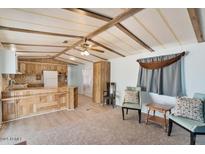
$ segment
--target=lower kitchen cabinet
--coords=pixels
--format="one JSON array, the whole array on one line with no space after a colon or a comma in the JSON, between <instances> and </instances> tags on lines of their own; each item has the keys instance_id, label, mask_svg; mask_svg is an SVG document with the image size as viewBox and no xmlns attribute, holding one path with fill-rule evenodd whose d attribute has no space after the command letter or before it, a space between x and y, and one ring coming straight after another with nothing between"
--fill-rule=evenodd
<instances>
[{"instance_id":1,"label":"lower kitchen cabinet","mask_svg":"<svg viewBox=\"0 0 205 154\"><path fill-rule=\"evenodd\" d=\"M31 91L27 90L21 91L23 92L17 91L11 93L14 94L18 94L15 96L5 98L1 99L3 100L2 106L3 116L3 122L4 122L17 119L40 114L47 113L64 109L74 109L74 107L77 107L77 100L78 102L77 95L77 88L76 88L60 87L62 88L48 89L42 89L37 90L38 88L34 90L32 89ZM24 93L28 94L30 95L24 95L26 94ZM7 96L9 95L8 93Z\"/></svg>"},{"instance_id":2,"label":"lower kitchen cabinet","mask_svg":"<svg viewBox=\"0 0 205 154\"><path fill-rule=\"evenodd\" d=\"M17 105L15 101L10 101L2 103L2 119L3 121L7 121L12 120L17 118Z\"/></svg>"}]
</instances>

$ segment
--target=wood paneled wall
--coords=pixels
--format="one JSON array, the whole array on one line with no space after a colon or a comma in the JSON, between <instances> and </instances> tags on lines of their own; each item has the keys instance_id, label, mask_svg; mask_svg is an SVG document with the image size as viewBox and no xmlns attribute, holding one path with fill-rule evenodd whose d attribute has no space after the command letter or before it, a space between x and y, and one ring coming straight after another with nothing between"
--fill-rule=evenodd
<instances>
[{"instance_id":1,"label":"wood paneled wall","mask_svg":"<svg viewBox=\"0 0 205 154\"><path fill-rule=\"evenodd\" d=\"M102 61L94 63L93 68L93 102L98 103L102 103L103 99L103 91L108 89L107 88L106 83L109 82L110 82L110 62L106 61Z\"/></svg>"}]
</instances>

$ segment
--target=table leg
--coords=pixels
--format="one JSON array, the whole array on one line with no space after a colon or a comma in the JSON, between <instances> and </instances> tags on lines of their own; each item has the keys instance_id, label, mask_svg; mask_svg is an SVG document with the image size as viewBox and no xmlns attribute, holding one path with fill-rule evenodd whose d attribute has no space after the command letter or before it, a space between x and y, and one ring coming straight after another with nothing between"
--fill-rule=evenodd
<instances>
[{"instance_id":1,"label":"table leg","mask_svg":"<svg viewBox=\"0 0 205 154\"><path fill-rule=\"evenodd\" d=\"M150 111L150 109L148 109L147 120L146 119L146 124L148 124L149 117Z\"/></svg>"},{"instance_id":2,"label":"table leg","mask_svg":"<svg viewBox=\"0 0 205 154\"><path fill-rule=\"evenodd\" d=\"M153 116L155 116L155 109L153 112Z\"/></svg>"},{"instance_id":3,"label":"table leg","mask_svg":"<svg viewBox=\"0 0 205 154\"><path fill-rule=\"evenodd\" d=\"M167 130L167 125L166 114L166 110L164 113L164 126L166 132Z\"/></svg>"}]
</instances>

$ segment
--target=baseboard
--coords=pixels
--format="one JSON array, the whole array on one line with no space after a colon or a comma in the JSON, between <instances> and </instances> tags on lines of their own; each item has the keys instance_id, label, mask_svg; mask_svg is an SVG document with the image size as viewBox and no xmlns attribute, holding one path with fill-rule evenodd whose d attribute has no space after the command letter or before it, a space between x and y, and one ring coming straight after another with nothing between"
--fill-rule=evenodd
<instances>
[{"instance_id":1,"label":"baseboard","mask_svg":"<svg viewBox=\"0 0 205 154\"><path fill-rule=\"evenodd\" d=\"M14 120L3 121L2 124L3 124L14 121L23 119L32 117L37 116L48 114L56 112L65 110L68 111L74 111L74 109L70 109L64 108L66 109L61 109L47 112L43 113L35 114L36 115L31 115L19 118L13 119Z\"/></svg>"}]
</instances>

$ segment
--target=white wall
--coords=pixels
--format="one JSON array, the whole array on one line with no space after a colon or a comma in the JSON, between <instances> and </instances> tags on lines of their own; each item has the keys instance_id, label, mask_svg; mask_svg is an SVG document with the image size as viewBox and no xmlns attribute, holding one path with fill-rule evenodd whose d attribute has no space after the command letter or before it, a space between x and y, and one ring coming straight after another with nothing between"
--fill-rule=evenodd
<instances>
[{"instance_id":1,"label":"white wall","mask_svg":"<svg viewBox=\"0 0 205 154\"><path fill-rule=\"evenodd\" d=\"M139 68L139 64L136 61L137 59L157 56L178 53L176 52L188 51L189 53L185 57L184 63L185 73L185 85L187 96L192 97L195 92L198 92L205 93L205 43L199 43L201 44L196 44L184 46L180 47L181 48L165 49L160 51L156 51L152 53L148 52L143 53L136 55L129 56L124 58L120 58L112 59L110 60L111 64L111 81L117 83L117 91L118 95L117 104L120 105L122 104L123 97L126 86L136 86L137 84L137 80ZM143 103L147 103L151 101L154 102L162 103L169 104L167 103L174 104L175 102L175 98L173 97L159 95L155 94L151 94L143 93L143 95L142 99Z\"/></svg>"},{"instance_id":2,"label":"white wall","mask_svg":"<svg viewBox=\"0 0 205 154\"><path fill-rule=\"evenodd\" d=\"M77 86L78 88L78 93L81 94L83 93L82 84L83 80L82 77L83 79L82 72L82 67L84 66L80 65L76 66L71 66L71 64L68 68L68 85L73 86Z\"/></svg>"},{"instance_id":3,"label":"white wall","mask_svg":"<svg viewBox=\"0 0 205 154\"><path fill-rule=\"evenodd\" d=\"M73 66L69 66L68 69L68 85L75 86L77 86L79 94L82 94L87 96L92 97L93 80L93 64L91 63L87 63L83 65Z\"/></svg>"}]
</instances>

